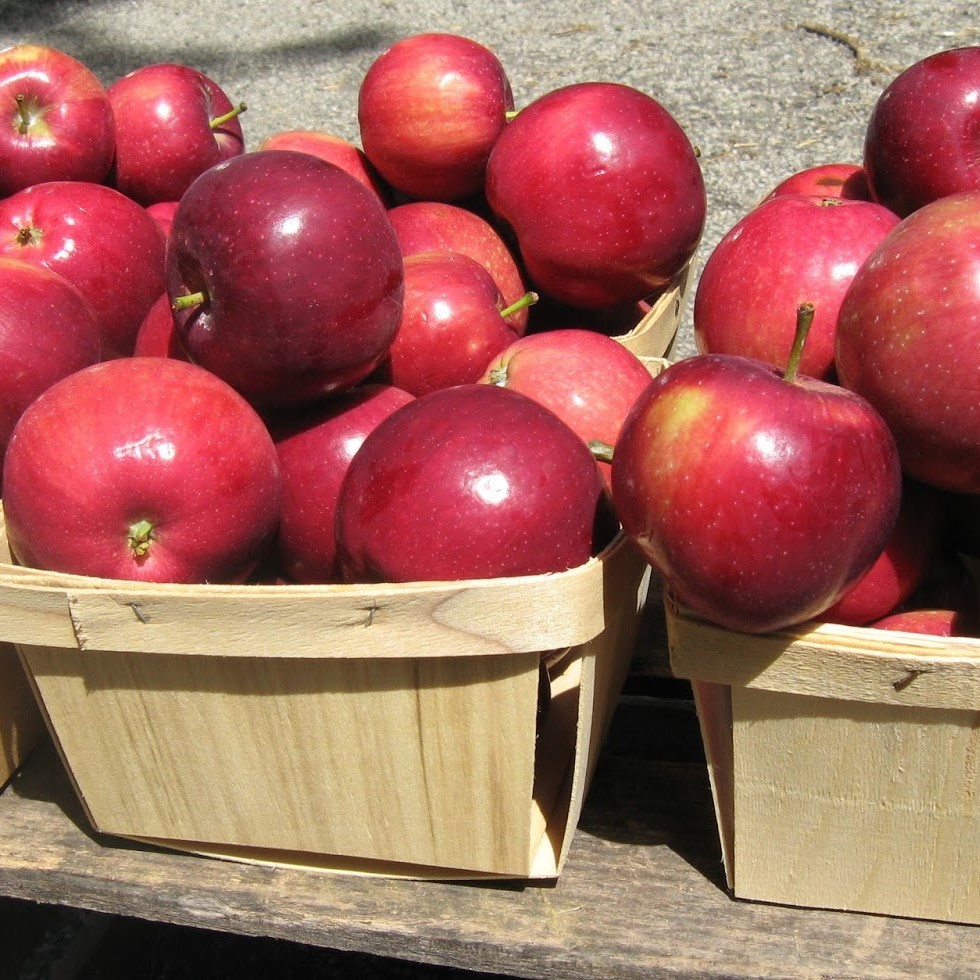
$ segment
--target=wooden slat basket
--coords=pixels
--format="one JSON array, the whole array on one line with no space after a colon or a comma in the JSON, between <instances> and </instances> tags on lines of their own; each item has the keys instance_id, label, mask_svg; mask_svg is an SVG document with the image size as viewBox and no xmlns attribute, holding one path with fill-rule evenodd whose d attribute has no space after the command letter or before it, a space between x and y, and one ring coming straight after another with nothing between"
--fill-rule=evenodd
<instances>
[{"instance_id":1,"label":"wooden slat basket","mask_svg":"<svg viewBox=\"0 0 980 980\"><path fill-rule=\"evenodd\" d=\"M0 525L0 640L15 643L47 723L92 826L103 833L236 860L424 877L556 878L560 873L610 716L626 675L647 590L649 567L623 535L587 564L560 574L491 580L385 586L161 586L41 572L12 565Z\"/></svg>"},{"instance_id":2,"label":"wooden slat basket","mask_svg":"<svg viewBox=\"0 0 980 980\"><path fill-rule=\"evenodd\" d=\"M691 615L666 597L669 648L673 673L692 680L708 763L729 887L736 897L778 903L980 924L980 640L936 637L823 624L755 637L727 631Z\"/></svg>"},{"instance_id":3,"label":"wooden slat basket","mask_svg":"<svg viewBox=\"0 0 980 980\"><path fill-rule=\"evenodd\" d=\"M12 644L0 642L0 790L5 786L29 754L42 740L45 734L45 725L15 648Z\"/></svg>"},{"instance_id":4,"label":"wooden slat basket","mask_svg":"<svg viewBox=\"0 0 980 980\"><path fill-rule=\"evenodd\" d=\"M652 301L640 305L645 311L635 326L625 334L618 335L615 339L640 357L671 358L681 321L695 281L695 259L692 259L675 277L667 289Z\"/></svg>"}]
</instances>

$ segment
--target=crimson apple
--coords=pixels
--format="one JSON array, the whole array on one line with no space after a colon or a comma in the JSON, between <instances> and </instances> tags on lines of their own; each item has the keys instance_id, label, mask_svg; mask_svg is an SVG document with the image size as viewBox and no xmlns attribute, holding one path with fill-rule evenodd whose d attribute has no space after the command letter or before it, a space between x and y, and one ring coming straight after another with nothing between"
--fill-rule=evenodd
<instances>
[{"instance_id":1,"label":"crimson apple","mask_svg":"<svg viewBox=\"0 0 980 980\"><path fill-rule=\"evenodd\" d=\"M549 410L515 391L473 383L432 392L395 411L369 434L348 467L337 503L337 547L346 581L392 581L452 580L560 572L586 562L609 530L604 521L604 488L591 453L579 437Z\"/></svg>"},{"instance_id":2,"label":"crimson apple","mask_svg":"<svg viewBox=\"0 0 980 980\"><path fill-rule=\"evenodd\" d=\"M521 392L554 412L587 443L597 440L614 447L624 420L651 380L651 374L642 360L621 344L609 337L591 330L570 328L552 330L525 336L513 342L488 365L480 381ZM610 478L610 463L596 460L607 485Z\"/></svg>"},{"instance_id":3,"label":"crimson apple","mask_svg":"<svg viewBox=\"0 0 980 980\"><path fill-rule=\"evenodd\" d=\"M919 480L955 492L980 493L980 269L980 190L942 197L905 218L877 247L856 274L842 302L837 330L836 367L840 382L863 396L878 409L895 435L904 470Z\"/></svg>"},{"instance_id":4,"label":"crimson apple","mask_svg":"<svg viewBox=\"0 0 980 980\"><path fill-rule=\"evenodd\" d=\"M204 172L185 193L173 221L167 255L167 291L177 308L177 330L190 358L226 380L258 406L308 402L354 385L368 376L386 356L400 323L404 288L403 261L394 230L377 196L340 167L306 153L265 149L236 156Z\"/></svg>"},{"instance_id":5,"label":"crimson apple","mask_svg":"<svg viewBox=\"0 0 980 980\"><path fill-rule=\"evenodd\" d=\"M51 181L26 188L0 201L0 255L20 259L55 270L76 286L94 310L102 332L102 359L131 355L137 331L150 306L164 290L164 259L167 238L158 223L139 204L111 187L82 181Z\"/></svg>"},{"instance_id":6,"label":"crimson apple","mask_svg":"<svg viewBox=\"0 0 980 980\"><path fill-rule=\"evenodd\" d=\"M161 201L148 205L146 208L147 212L158 222L166 235L169 235L169 233L173 218L179 203L178 201Z\"/></svg>"},{"instance_id":7,"label":"crimson apple","mask_svg":"<svg viewBox=\"0 0 980 980\"><path fill-rule=\"evenodd\" d=\"M519 336L509 323L509 314L497 285L485 268L472 258L457 252L420 252L404 258L405 288L402 318L389 352L374 376L418 396L442 388L479 381L487 364Z\"/></svg>"},{"instance_id":8,"label":"crimson apple","mask_svg":"<svg viewBox=\"0 0 980 980\"><path fill-rule=\"evenodd\" d=\"M411 394L393 386L378 384L363 384L305 409L292 417L280 418L270 423L279 458L282 481L281 515L275 551L277 571L288 580L305 583L334 582L341 578L336 551L336 509L340 486L351 460L370 431L395 410L413 399Z\"/></svg>"},{"instance_id":9,"label":"crimson apple","mask_svg":"<svg viewBox=\"0 0 980 980\"><path fill-rule=\"evenodd\" d=\"M797 171L779 182L763 199L790 194L797 195L837 198L866 201L872 200L866 174L862 165L842 162L820 164Z\"/></svg>"},{"instance_id":10,"label":"crimson apple","mask_svg":"<svg viewBox=\"0 0 980 980\"><path fill-rule=\"evenodd\" d=\"M205 369L174 359L130 357L104 362L79 370L51 386L28 406L16 426L8 447L4 470L4 511L10 548L20 564L70 573L159 582L220 582L241 580L250 572L272 540L279 517L281 487L276 449L263 421L240 395Z\"/></svg>"},{"instance_id":11,"label":"crimson apple","mask_svg":"<svg viewBox=\"0 0 980 980\"><path fill-rule=\"evenodd\" d=\"M103 181L109 172L114 152L114 119L105 88L92 71L80 61L57 49L43 45L23 43L0 50L0 105L4 106L5 125L0 131L0 198L34 184L58 180Z\"/></svg>"},{"instance_id":12,"label":"crimson apple","mask_svg":"<svg viewBox=\"0 0 980 980\"><path fill-rule=\"evenodd\" d=\"M896 76L880 95L873 108L865 132L864 165L873 197L903 217L932 201L951 194L980 189L980 160L977 153L977 134L980 129L980 45L937 52L917 62Z\"/></svg>"},{"instance_id":13,"label":"crimson apple","mask_svg":"<svg viewBox=\"0 0 980 980\"><path fill-rule=\"evenodd\" d=\"M358 123L363 151L389 185L411 199L457 201L482 193L487 159L514 106L511 87L502 64L492 51L472 39L449 33L432 32L403 38L381 53L366 70L358 93Z\"/></svg>"},{"instance_id":14,"label":"crimson apple","mask_svg":"<svg viewBox=\"0 0 980 980\"><path fill-rule=\"evenodd\" d=\"M802 374L834 381L835 336L840 305L850 282L865 259L899 221L895 213L873 202L781 194L751 209L723 236L704 264L695 296L692 323L698 352L750 356L778 366L785 364L794 340L797 310L801 302L812 302L816 310L800 368Z\"/></svg>"},{"instance_id":15,"label":"crimson apple","mask_svg":"<svg viewBox=\"0 0 980 980\"><path fill-rule=\"evenodd\" d=\"M886 616L870 625L874 629L908 632L946 637L962 636L967 637L976 635L976 624L965 617L961 610L949 609L917 609L902 611Z\"/></svg>"},{"instance_id":16,"label":"crimson apple","mask_svg":"<svg viewBox=\"0 0 980 980\"><path fill-rule=\"evenodd\" d=\"M176 330L175 318L168 293L164 292L151 306L139 328L135 339L133 354L137 356L162 357L173 357L188 361L188 356L182 345Z\"/></svg>"},{"instance_id":17,"label":"crimson apple","mask_svg":"<svg viewBox=\"0 0 980 980\"><path fill-rule=\"evenodd\" d=\"M897 516L901 492L901 475L895 443L884 421L864 399L836 385L779 370L759 360L733 355L703 354L674 363L653 379L625 421L612 457L612 499L623 526L683 605L725 628L751 633L774 631L819 616L870 568L889 538Z\"/></svg>"},{"instance_id":18,"label":"crimson apple","mask_svg":"<svg viewBox=\"0 0 980 980\"><path fill-rule=\"evenodd\" d=\"M680 125L658 101L631 86L604 82L582 82L550 91L521 110L500 134L486 168L486 198L493 212L511 228L533 288L571 305L592 308L634 302L664 288L693 257L703 232L706 213L705 188L697 154Z\"/></svg>"},{"instance_id":19,"label":"crimson apple","mask_svg":"<svg viewBox=\"0 0 980 980\"><path fill-rule=\"evenodd\" d=\"M352 142L329 132L313 130L287 130L273 133L262 140L256 148L260 150L276 149L310 153L341 167L378 195L379 200L387 207L391 205L391 192L375 168L367 158L362 149Z\"/></svg>"},{"instance_id":20,"label":"crimson apple","mask_svg":"<svg viewBox=\"0 0 980 980\"><path fill-rule=\"evenodd\" d=\"M115 121L115 155L110 178L112 185L143 205L164 201L178 201L192 181L209 167L244 151L244 140L239 115L245 107L243 103L235 105L216 82L202 72L183 64L161 63L141 66L113 82L107 90Z\"/></svg>"},{"instance_id":21,"label":"crimson apple","mask_svg":"<svg viewBox=\"0 0 980 980\"><path fill-rule=\"evenodd\" d=\"M487 220L469 209L451 203L435 201L411 201L392 207L388 213L404 257L418 252L449 251L462 253L480 262L494 278L508 307L517 303L528 291L517 261L509 246L494 226ZM509 318L512 326L521 334L525 331L528 320L528 309L523 307Z\"/></svg>"},{"instance_id":22,"label":"crimson apple","mask_svg":"<svg viewBox=\"0 0 980 980\"><path fill-rule=\"evenodd\" d=\"M101 336L94 312L76 288L61 276L43 267L9 258L0 258L0 376L4 377L0 390L0 466L14 425L28 405L45 390L63 377L100 360Z\"/></svg>"}]
</instances>

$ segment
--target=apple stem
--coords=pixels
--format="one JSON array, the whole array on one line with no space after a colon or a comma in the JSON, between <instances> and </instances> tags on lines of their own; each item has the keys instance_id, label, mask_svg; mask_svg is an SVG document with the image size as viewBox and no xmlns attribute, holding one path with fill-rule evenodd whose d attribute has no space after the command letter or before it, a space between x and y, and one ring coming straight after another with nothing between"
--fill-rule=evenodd
<instances>
[{"instance_id":1,"label":"apple stem","mask_svg":"<svg viewBox=\"0 0 980 980\"><path fill-rule=\"evenodd\" d=\"M17 125L18 133L23 136L28 132L33 121L32 114L28 106L26 98L23 93L18 93L15 98L19 118Z\"/></svg>"},{"instance_id":2,"label":"apple stem","mask_svg":"<svg viewBox=\"0 0 980 980\"><path fill-rule=\"evenodd\" d=\"M222 115L216 117L210 120L210 128L213 130L218 128L225 123L235 118L247 109L246 103L240 102L229 111Z\"/></svg>"},{"instance_id":3,"label":"apple stem","mask_svg":"<svg viewBox=\"0 0 980 980\"><path fill-rule=\"evenodd\" d=\"M597 461L612 464L614 452L614 447L608 443L596 438L588 440L588 446L593 456Z\"/></svg>"},{"instance_id":4,"label":"apple stem","mask_svg":"<svg viewBox=\"0 0 980 980\"><path fill-rule=\"evenodd\" d=\"M797 376L804 347L814 316L815 308L813 302L804 302L797 308L796 329L792 347L783 376L784 381L794 382Z\"/></svg>"},{"instance_id":5,"label":"apple stem","mask_svg":"<svg viewBox=\"0 0 980 980\"><path fill-rule=\"evenodd\" d=\"M206 302L207 298L206 292L201 291L185 294L175 297L171 304L171 308L174 312L178 312L194 306L199 306Z\"/></svg>"},{"instance_id":6,"label":"apple stem","mask_svg":"<svg viewBox=\"0 0 980 980\"><path fill-rule=\"evenodd\" d=\"M507 122L511 121L519 114L520 110L516 108L511 110L507 110L505 113L505 118Z\"/></svg>"},{"instance_id":7,"label":"apple stem","mask_svg":"<svg viewBox=\"0 0 980 980\"><path fill-rule=\"evenodd\" d=\"M505 319L513 314L534 304L539 300L539 295L533 291L529 291L513 303L500 311L501 315Z\"/></svg>"},{"instance_id":8,"label":"apple stem","mask_svg":"<svg viewBox=\"0 0 980 980\"><path fill-rule=\"evenodd\" d=\"M134 556L141 557L147 554L151 543L155 538L153 525L148 521L143 519L133 523L128 530L127 543Z\"/></svg>"}]
</instances>

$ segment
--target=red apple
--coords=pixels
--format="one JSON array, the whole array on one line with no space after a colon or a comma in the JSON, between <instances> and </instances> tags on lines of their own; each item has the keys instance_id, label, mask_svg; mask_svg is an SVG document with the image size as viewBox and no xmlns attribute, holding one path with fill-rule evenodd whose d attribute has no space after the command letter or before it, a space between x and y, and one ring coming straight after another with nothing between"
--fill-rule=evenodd
<instances>
[{"instance_id":1,"label":"red apple","mask_svg":"<svg viewBox=\"0 0 980 980\"><path fill-rule=\"evenodd\" d=\"M173 222L167 251L167 291L177 306L177 330L190 358L223 378L255 404L265 406L308 402L350 387L367 377L387 354L400 322L404 284L403 260L389 219L377 197L343 169L309 154L266 149L234 157L202 174L183 196Z\"/></svg>"},{"instance_id":2,"label":"red apple","mask_svg":"<svg viewBox=\"0 0 980 980\"><path fill-rule=\"evenodd\" d=\"M730 355L698 355L673 364L652 381L625 421L612 460L612 498L624 527L681 603L703 617L729 629L758 634L791 626L820 615L869 569L886 544L896 519L901 493L901 476L895 444L886 424L865 400L836 385L778 370L758 360Z\"/></svg>"},{"instance_id":3,"label":"red apple","mask_svg":"<svg viewBox=\"0 0 980 980\"><path fill-rule=\"evenodd\" d=\"M980 493L980 269L980 190L941 198L911 214L884 239L858 271L842 303L837 332L836 365L840 382L863 396L878 409L895 435L904 469L916 479L955 492Z\"/></svg>"},{"instance_id":4,"label":"red apple","mask_svg":"<svg viewBox=\"0 0 980 980\"><path fill-rule=\"evenodd\" d=\"M523 337L515 341L490 363L480 381L521 392L554 412L587 443L598 440L611 446L615 444L624 420L651 380L651 374L641 359L612 338L590 330L572 328L552 330ZM598 464L605 481L610 480L610 463L599 460Z\"/></svg>"},{"instance_id":5,"label":"red apple","mask_svg":"<svg viewBox=\"0 0 980 980\"><path fill-rule=\"evenodd\" d=\"M871 624L872 628L884 630L908 632L946 637L963 636L975 636L976 624L969 621L960 610L948 609L917 609L903 611L889 615Z\"/></svg>"},{"instance_id":6,"label":"red apple","mask_svg":"<svg viewBox=\"0 0 980 980\"><path fill-rule=\"evenodd\" d=\"M0 198L34 184L58 180L103 181L109 172L114 152L114 119L105 88L89 68L71 56L48 46L24 43L0 50L0 100L7 125L0 129Z\"/></svg>"},{"instance_id":7,"label":"red apple","mask_svg":"<svg viewBox=\"0 0 980 980\"><path fill-rule=\"evenodd\" d=\"M0 255L16 258L53 269L76 286L95 311L102 333L103 359L131 354L137 331L150 306L164 290L164 261L166 238L158 223L140 205L111 187L80 181L54 181L30 186L0 201Z\"/></svg>"},{"instance_id":8,"label":"red apple","mask_svg":"<svg viewBox=\"0 0 980 980\"><path fill-rule=\"evenodd\" d=\"M176 322L168 294L165 291L149 309L137 332L133 354L137 356L162 357L172 357L183 360L188 360L188 356L182 345L176 330Z\"/></svg>"},{"instance_id":9,"label":"red apple","mask_svg":"<svg viewBox=\"0 0 980 980\"><path fill-rule=\"evenodd\" d=\"M867 572L821 615L821 619L833 623L862 626L877 620L894 611L907 600L927 581L937 562L943 539L943 496L934 489L911 480L904 480L898 517L892 533L884 549Z\"/></svg>"},{"instance_id":10,"label":"red apple","mask_svg":"<svg viewBox=\"0 0 980 980\"><path fill-rule=\"evenodd\" d=\"M379 581L452 580L560 572L584 563L599 545L597 538L608 530L602 522L604 489L591 453L577 435L548 410L519 393L490 385L472 384L432 392L395 411L369 434L347 470L337 505L337 545L346 581Z\"/></svg>"},{"instance_id":11,"label":"red apple","mask_svg":"<svg viewBox=\"0 0 980 980\"><path fill-rule=\"evenodd\" d=\"M313 130L288 130L274 133L262 140L256 149L263 150L276 149L310 153L341 167L374 192L386 207L391 205L391 192L361 148L352 142L328 132Z\"/></svg>"},{"instance_id":12,"label":"red apple","mask_svg":"<svg viewBox=\"0 0 980 980\"><path fill-rule=\"evenodd\" d=\"M399 40L377 57L367 69L359 88L358 115L361 144L367 157L391 186L411 199L458 201L482 193L487 158L514 105L510 85L501 62L491 50L473 40L450 33L424 33Z\"/></svg>"},{"instance_id":13,"label":"red apple","mask_svg":"<svg viewBox=\"0 0 980 980\"><path fill-rule=\"evenodd\" d=\"M239 115L245 104L234 105L217 83L200 71L182 64L162 63L141 66L111 84L107 91L115 121L115 156L110 180L115 187L143 205L164 201L178 201L192 181L207 169L244 151L244 141Z\"/></svg>"},{"instance_id":14,"label":"red apple","mask_svg":"<svg viewBox=\"0 0 980 980\"><path fill-rule=\"evenodd\" d=\"M160 201L147 206L146 210L160 225L166 235L169 235L170 228L179 203L178 201Z\"/></svg>"},{"instance_id":15,"label":"red apple","mask_svg":"<svg viewBox=\"0 0 980 980\"><path fill-rule=\"evenodd\" d=\"M858 268L900 219L889 210L872 202L782 194L751 209L723 236L704 264L695 296L692 319L698 352L732 354L756 358L774 365L785 364L794 340L797 310L801 302L813 302L816 312L799 371L803 374L834 381L835 337L839 310L844 295Z\"/></svg>"},{"instance_id":16,"label":"red apple","mask_svg":"<svg viewBox=\"0 0 980 980\"><path fill-rule=\"evenodd\" d=\"M494 213L511 228L533 287L570 305L594 308L636 301L664 288L693 257L703 232L706 212L705 188L696 152L678 122L655 99L628 85L588 81L553 90L522 109L499 136L487 165L486 198Z\"/></svg>"},{"instance_id":17,"label":"red apple","mask_svg":"<svg viewBox=\"0 0 980 980\"><path fill-rule=\"evenodd\" d=\"M280 419L271 425L280 461L283 495L276 551L278 571L288 580L305 583L340 581L341 573L337 560L335 528L337 499L343 478L351 461L369 432L396 409L413 400L412 395L392 386L377 384L364 384L326 400L292 418Z\"/></svg>"},{"instance_id":18,"label":"red apple","mask_svg":"<svg viewBox=\"0 0 980 980\"><path fill-rule=\"evenodd\" d=\"M980 45L938 52L918 61L893 79L880 95L872 111L865 133L864 164L873 197L903 217L935 199L965 191L980 190L980 160L976 149L980 128Z\"/></svg>"},{"instance_id":19,"label":"red apple","mask_svg":"<svg viewBox=\"0 0 980 980\"><path fill-rule=\"evenodd\" d=\"M101 353L101 338L98 324L91 308L79 292L67 280L46 268L13 259L0 258L0 376L4 377L0 390L0 466L14 425L28 405L45 390L63 377L98 361Z\"/></svg>"},{"instance_id":20,"label":"red apple","mask_svg":"<svg viewBox=\"0 0 980 980\"><path fill-rule=\"evenodd\" d=\"M863 166L851 163L824 163L795 172L778 183L763 199L764 201L774 197L788 195L797 195L838 198L852 200L868 201L872 199L866 175Z\"/></svg>"},{"instance_id":21,"label":"red apple","mask_svg":"<svg viewBox=\"0 0 980 980\"><path fill-rule=\"evenodd\" d=\"M519 336L509 323L509 315L495 281L481 264L465 255L453 252L420 252L404 258L405 292L401 322L388 354L374 376L418 396L453 385L477 382L489 362Z\"/></svg>"},{"instance_id":22,"label":"red apple","mask_svg":"<svg viewBox=\"0 0 980 980\"><path fill-rule=\"evenodd\" d=\"M279 518L280 476L274 443L259 415L232 389L205 369L177 360L129 357L101 363L82 369L56 383L30 404L13 431L4 467L4 510L9 544L20 564L70 573L161 582L219 582L240 580L250 572L272 539Z\"/></svg>"},{"instance_id":23,"label":"red apple","mask_svg":"<svg viewBox=\"0 0 980 980\"><path fill-rule=\"evenodd\" d=\"M470 210L450 203L433 201L415 201L401 204L390 209L388 214L396 233L403 255L408 256L419 252L450 251L462 253L480 262L494 278L507 306L517 303L528 291L515 256L503 238L489 221ZM520 334L525 331L528 320L527 308L514 312L510 319L512 325Z\"/></svg>"}]
</instances>

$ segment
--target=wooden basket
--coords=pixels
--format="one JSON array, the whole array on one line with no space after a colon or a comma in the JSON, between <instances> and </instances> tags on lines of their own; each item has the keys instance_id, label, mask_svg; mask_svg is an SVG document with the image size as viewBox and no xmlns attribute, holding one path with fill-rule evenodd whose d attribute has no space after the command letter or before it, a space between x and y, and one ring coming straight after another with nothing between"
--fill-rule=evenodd
<instances>
[{"instance_id":1,"label":"wooden basket","mask_svg":"<svg viewBox=\"0 0 980 980\"><path fill-rule=\"evenodd\" d=\"M813 628L754 637L727 631L691 615L666 598L669 651L673 672L692 681L704 740L729 887L737 897L762 901L980 924L980 639L949 639L823 624Z\"/></svg>"},{"instance_id":2,"label":"wooden basket","mask_svg":"<svg viewBox=\"0 0 980 980\"><path fill-rule=\"evenodd\" d=\"M647 589L649 567L623 535L587 564L560 574L480 581L374 586L162 586L56 574L13 566L0 524L0 637L16 644L50 731L93 826L101 832L179 849L241 860L425 877L555 878L561 870L608 722L628 669Z\"/></svg>"},{"instance_id":3,"label":"wooden basket","mask_svg":"<svg viewBox=\"0 0 980 980\"><path fill-rule=\"evenodd\" d=\"M695 262L693 258L678 274L664 292L651 303L642 304L646 311L633 329L624 334L618 335L615 339L637 355L656 358L667 358L671 356L680 325L695 279Z\"/></svg>"},{"instance_id":4,"label":"wooden basket","mask_svg":"<svg viewBox=\"0 0 980 980\"><path fill-rule=\"evenodd\" d=\"M0 790L7 783L33 748L42 740L45 734L45 726L15 647L8 643L0 642Z\"/></svg>"}]
</instances>

